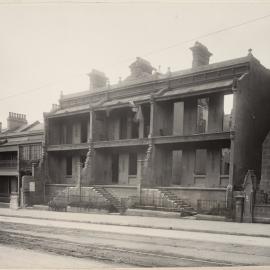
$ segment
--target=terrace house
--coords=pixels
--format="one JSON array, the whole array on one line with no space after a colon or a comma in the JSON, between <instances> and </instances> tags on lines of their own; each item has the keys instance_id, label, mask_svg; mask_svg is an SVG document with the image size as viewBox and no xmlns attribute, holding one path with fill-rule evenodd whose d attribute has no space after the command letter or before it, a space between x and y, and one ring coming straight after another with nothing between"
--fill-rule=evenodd
<instances>
[{"instance_id":1,"label":"terrace house","mask_svg":"<svg viewBox=\"0 0 270 270\"><path fill-rule=\"evenodd\" d=\"M270 115L265 112L270 100L270 74L250 52L244 57L217 63L209 64L211 54L205 46L198 42L191 48L193 56L192 69L161 74L146 60L139 58L130 65L131 75L116 85L109 85L104 73L94 70L90 74L90 90L73 94L61 95L59 105L55 105L51 112L45 114L45 145L47 153L47 174L46 193L50 193L71 186L76 186L79 178L82 186L86 187L101 186L118 198L136 196L138 186L143 189L157 189L161 195L169 191L171 198L180 198L188 201L195 208L199 200L226 201L241 184L248 169L253 169L260 176L261 146L267 133ZM81 164L82 169L77 165Z\"/></svg>"}]
</instances>

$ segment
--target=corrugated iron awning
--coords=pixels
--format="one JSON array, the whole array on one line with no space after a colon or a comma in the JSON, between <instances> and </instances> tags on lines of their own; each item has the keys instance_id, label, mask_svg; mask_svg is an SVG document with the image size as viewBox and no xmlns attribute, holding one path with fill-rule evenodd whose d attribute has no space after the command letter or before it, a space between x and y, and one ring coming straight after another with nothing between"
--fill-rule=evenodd
<instances>
[{"instance_id":1,"label":"corrugated iron awning","mask_svg":"<svg viewBox=\"0 0 270 270\"><path fill-rule=\"evenodd\" d=\"M3 146L5 145L1 146L0 147L0 152L5 152L18 151L18 146L17 145L7 146Z\"/></svg>"},{"instance_id":2,"label":"corrugated iron awning","mask_svg":"<svg viewBox=\"0 0 270 270\"><path fill-rule=\"evenodd\" d=\"M219 91L221 89L231 88L233 83L233 79L228 79L230 80L226 80L213 82L201 84L190 86L183 87L170 90L164 93L160 98L161 99L174 97L172 96L185 96L194 94L198 94L199 92L206 93Z\"/></svg>"},{"instance_id":3,"label":"corrugated iron awning","mask_svg":"<svg viewBox=\"0 0 270 270\"><path fill-rule=\"evenodd\" d=\"M145 101L150 99L150 95L140 95L142 96L137 96L125 98L115 99L109 101L105 101L102 105L101 107L111 107L125 105L131 104L131 106L133 102L140 102Z\"/></svg>"},{"instance_id":4,"label":"corrugated iron awning","mask_svg":"<svg viewBox=\"0 0 270 270\"><path fill-rule=\"evenodd\" d=\"M78 106L70 107L63 109L57 111L47 116L50 117L48 118L53 117L61 115L70 114L80 112L89 111L90 107L89 103L88 104Z\"/></svg>"}]
</instances>

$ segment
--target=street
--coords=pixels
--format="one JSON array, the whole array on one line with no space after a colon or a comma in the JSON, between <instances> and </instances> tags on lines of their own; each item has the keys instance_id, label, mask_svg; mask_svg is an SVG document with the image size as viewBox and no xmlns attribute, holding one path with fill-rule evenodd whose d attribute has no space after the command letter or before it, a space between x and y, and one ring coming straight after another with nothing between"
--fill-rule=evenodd
<instances>
[{"instance_id":1,"label":"street","mask_svg":"<svg viewBox=\"0 0 270 270\"><path fill-rule=\"evenodd\" d=\"M166 229L146 228L130 226L103 224L92 224L84 222L65 221L53 219L34 218L19 216L1 216L0 217L0 244L4 254L6 248L21 250L16 257L18 263L22 252L38 252L40 256L44 256L36 267L40 266L41 261L46 261L61 266L61 255L71 260L70 267L78 261L76 268L87 266L104 267L154 267L219 266L262 265L270 265L270 238L266 236L254 236L234 234L216 233ZM8 260L1 260L0 264L1 268L8 266ZM119 216L119 219L125 219L125 216ZM24 254L21 261L25 261L25 254ZM170 223L170 218L164 220ZM45 258L51 256L50 261ZM105 215L99 217L106 219ZM67 213L67 217L73 214Z\"/></svg>"}]
</instances>

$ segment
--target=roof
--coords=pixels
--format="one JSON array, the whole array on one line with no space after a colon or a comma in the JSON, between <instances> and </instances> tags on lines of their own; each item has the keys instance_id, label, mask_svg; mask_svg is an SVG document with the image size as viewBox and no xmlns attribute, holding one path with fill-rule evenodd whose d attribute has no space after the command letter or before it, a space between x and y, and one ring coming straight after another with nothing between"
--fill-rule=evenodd
<instances>
[{"instance_id":1,"label":"roof","mask_svg":"<svg viewBox=\"0 0 270 270\"><path fill-rule=\"evenodd\" d=\"M38 121L32 122L34 123L24 125L14 130L6 130L0 134L0 152L7 151L17 151L19 145L21 144L38 143L42 142L44 139L44 128L43 124Z\"/></svg>"},{"instance_id":2,"label":"roof","mask_svg":"<svg viewBox=\"0 0 270 270\"><path fill-rule=\"evenodd\" d=\"M114 85L107 86L99 89L97 91L91 92L88 90L80 92L69 94L63 95L61 100L66 100L74 98L92 95L103 92L109 92L117 90L125 87L132 86L143 83L152 82L153 80L157 81L161 81L165 79L171 78L176 78L193 74L198 73L204 72L221 68L224 68L244 64L250 62L251 58L256 59L252 56L244 56L246 57L237 58L216 63L205 65L200 66L183 70L172 72L168 74L158 74L160 73L153 74L148 77L143 78L135 80L131 80L123 81Z\"/></svg>"},{"instance_id":3,"label":"roof","mask_svg":"<svg viewBox=\"0 0 270 270\"><path fill-rule=\"evenodd\" d=\"M5 136L5 137L11 135L16 135L23 134L29 132L29 133L34 132L39 132L37 131L43 132L44 128L44 125L38 121L36 121L30 124L27 124L23 125L20 127L14 130L12 130L4 129L1 134L0 132L0 137Z\"/></svg>"}]
</instances>

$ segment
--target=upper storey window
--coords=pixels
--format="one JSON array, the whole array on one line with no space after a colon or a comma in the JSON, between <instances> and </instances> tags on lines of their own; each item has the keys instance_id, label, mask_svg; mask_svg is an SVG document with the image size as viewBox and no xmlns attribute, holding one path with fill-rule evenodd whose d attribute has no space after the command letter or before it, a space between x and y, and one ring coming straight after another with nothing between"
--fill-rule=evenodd
<instances>
[{"instance_id":1,"label":"upper storey window","mask_svg":"<svg viewBox=\"0 0 270 270\"><path fill-rule=\"evenodd\" d=\"M209 105L209 98L201 98L197 100L197 132L199 133L203 133L207 132L208 128L208 123Z\"/></svg>"},{"instance_id":2,"label":"upper storey window","mask_svg":"<svg viewBox=\"0 0 270 270\"><path fill-rule=\"evenodd\" d=\"M233 94L227 94L229 95L224 95L224 106L223 123L223 131L229 131L231 127L232 114L233 104Z\"/></svg>"}]
</instances>

